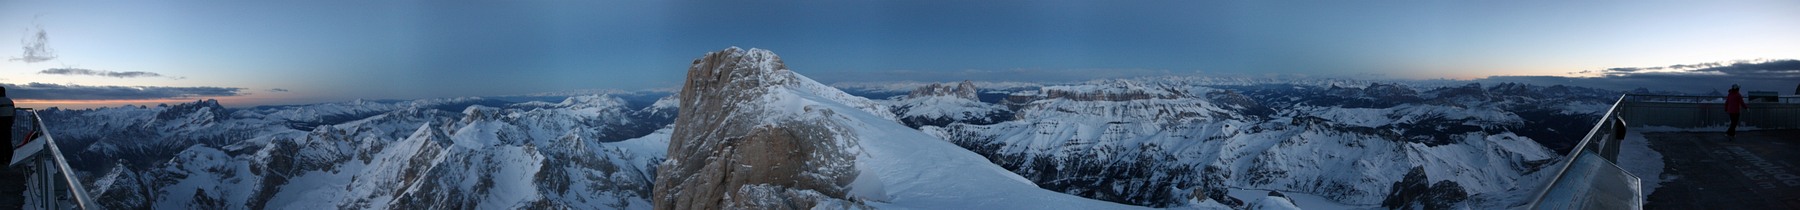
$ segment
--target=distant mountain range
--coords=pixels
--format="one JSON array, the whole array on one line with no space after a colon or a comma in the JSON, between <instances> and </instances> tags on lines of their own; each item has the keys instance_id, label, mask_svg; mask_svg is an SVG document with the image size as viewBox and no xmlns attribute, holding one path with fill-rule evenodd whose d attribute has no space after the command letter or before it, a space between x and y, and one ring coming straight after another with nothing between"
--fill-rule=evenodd
<instances>
[{"instance_id":1,"label":"distant mountain range","mask_svg":"<svg viewBox=\"0 0 1800 210\"><path fill-rule=\"evenodd\" d=\"M1344 80L1285 80L1177 77L1102 80L1064 84L1008 83L987 88L984 82L859 84L859 88L823 85L787 68L771 51L731 48L697 59L682 91L595 91L513 97L480 97L410 100L369 100L305 105L226 108L211 100L172 105L40 110L73 165L105 206L112 209L327 209L513 208L636 209L687 207L776 208L956 208L1103 209L1148 207L1250 209L1328 205L1364 208L1505 208L1524 204L1524 195L1541 185L1547 167L1583 135L1619 92L1577 87L1512 84L1366 83Z\"/></svg>"}]
</instances>

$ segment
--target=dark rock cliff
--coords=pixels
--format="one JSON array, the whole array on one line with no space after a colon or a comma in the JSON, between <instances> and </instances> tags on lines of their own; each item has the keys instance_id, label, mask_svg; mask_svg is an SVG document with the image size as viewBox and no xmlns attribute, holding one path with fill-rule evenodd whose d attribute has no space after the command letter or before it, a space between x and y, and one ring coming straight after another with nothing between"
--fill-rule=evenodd
<instances>
[{"instance_id":1,"label":"dark rock cliff","mask_svg":"<svg viewBox=\"0 0 1800 210\"><path fill-rule=\"evenodd\" d=\"M764 102L788 96L780 94L785 87L801 81L788 71L778 57L766 50L754 49L745 50L733 47L698 58L689 70L687 80L679 95L681 99L666 161L659 168L652 202L656 209L711 209L734 208L769 209L799 209L810 208L825 200L846 199L847 186L856 176L853 157L843 149L855 141L841 141L835 125L826 120L790 117L787 107L764 107L774 106ZM833 115L827 110L823 110L812 114Z\"/></svg>"}]
</instances>

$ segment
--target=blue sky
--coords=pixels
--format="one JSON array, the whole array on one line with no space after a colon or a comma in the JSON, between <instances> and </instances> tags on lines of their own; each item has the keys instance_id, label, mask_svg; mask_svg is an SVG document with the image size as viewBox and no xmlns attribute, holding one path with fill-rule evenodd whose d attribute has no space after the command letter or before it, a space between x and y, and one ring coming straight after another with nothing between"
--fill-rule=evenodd
<instances>
[{"instance_id":1,"label":"blue sky","mask_svg":"<svg viewBox=\"0 0 1800 210\"><path fill-rule=\"evenodd\" d=\"M176 87L237 93L219 97L229 105L308 103L366 98L413 98L496 95L597 88L632 89L678 87L687 65L701 54L731 46L765 48L780 54L792 69L824 81L917 80L1009 80L1007 76L969 72L1043 72L1031 78L1081 79L1098 75L1191 74L1377 74L1395 77L1471 79L1499 75L1563 75L1578 71L1765 58L1800 59L1800 2L1794 1L1327 1L1135 1L1129 2L1049 1L759 2L671 1L381 2L319 1L62 2L0 1L0 50L0 57L21 57L21 44L41 25L57 58L43 62L0 61L0 83L98 87ZM55 68L156 73L157 77L113 77L39 73ZM101 104L172 100L166 94ZM917 76L871 78L896 72ZM66 99L95 100L110 95Z\"/></svg>"}]
</instances>

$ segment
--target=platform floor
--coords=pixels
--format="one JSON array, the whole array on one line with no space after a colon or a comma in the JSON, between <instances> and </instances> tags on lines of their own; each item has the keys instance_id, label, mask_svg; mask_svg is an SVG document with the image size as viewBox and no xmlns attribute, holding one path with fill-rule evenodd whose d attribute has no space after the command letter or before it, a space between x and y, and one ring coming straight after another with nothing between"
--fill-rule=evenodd
<instances>
[{"instance_id":1,"label":"platform floor","mask_svg":"<svg viewBox=\"0 0 1800 210\"><path fill-rule=\"evenodd\" d=\"M1664 177L1659 178L1643 177L1644 181L1648 181L1666 178L1674 178L1648 196L1644 209L1800 209L1800 175L1800 144L1800 130L1741 131L1735 139L1728 139L1723 132L1662 132L1644 133L1652 149L1664 155L1665 165Z\"/></svg>"}]
</instances>

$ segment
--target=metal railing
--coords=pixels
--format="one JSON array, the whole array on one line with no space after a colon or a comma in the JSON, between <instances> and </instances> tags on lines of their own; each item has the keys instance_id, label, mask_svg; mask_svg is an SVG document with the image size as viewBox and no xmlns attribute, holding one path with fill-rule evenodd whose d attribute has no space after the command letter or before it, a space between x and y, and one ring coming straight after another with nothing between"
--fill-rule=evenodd
<instances>
[{"instance_id":1,"label":"metal railing","mask_svg":"<svg viewBox=\"0 0 1800 210\"><path fill-rule=\"evenodd\" d=\"M1638 126L1662 126L1678 128L1697 128L1728 125L1729 117L1725 110L1723 96L1692 96L1628 94L1620 107L1621 113L1625 118L1630 119ZM1741 125L1767 129L1800 129L1800 96L1781 96L1772 101L1754 100L1746 100L1748 108L1741 111L1740 116Z\"/></svg>"},{"instance_id":2,"label":"metal railing","mask_svg":"<svg viewBox=\"0 0 1800 210\"><path fill-rule=\"evenodd\" d=\"M1700 96L1625 94L1609 108L1588 134L1571 150L1559 169L1530 202L1527 209L1640 209L1643 196L1639 188L1641 179L1618 167L1616 163L1620 141L1626 133L1628 119L1631 127L1662 126L1680 128L1696 128L1727 125L1729 118L1725 110L1723 96ZM1800 96L1781 96L1755 99L1746 98L1747 109L1740 112L1741 125L1767 129L1800 129Z\"/></svg>"},{"instance_id":3,"label":"metal railing","mask_svg":"<svg viewBox=\"0 0 1800 210\"><path fill-rule=\"evenodd\" d=\"M29 167L28 183L25 191L26 209L102 209L94 201L77 176L67 163L50 132L36 112L32 110L32 122L39 134L33 139L28 139L26 144L16 148L9 162L8 167L18 166L22 163L33 163L24 167Z\"/></svg>"},{"instance_id":4,"label":"metal railing","mask_svg":"<svg viewBox=\"0 0 1800 210\"><path fill-rule=\"evenodd\" d=\"M1624 117L1618 115L1620 106L1630 95L1623 95L1602 117L1589 132L1568 154L1567 158L1549 181L1535 196L1528 205L1528 209L1640 209L1642 198L1640 186L1641 179L1625 171L1614 163L1620 141L1626 134Z\"/></svg>"}]
</instances>

